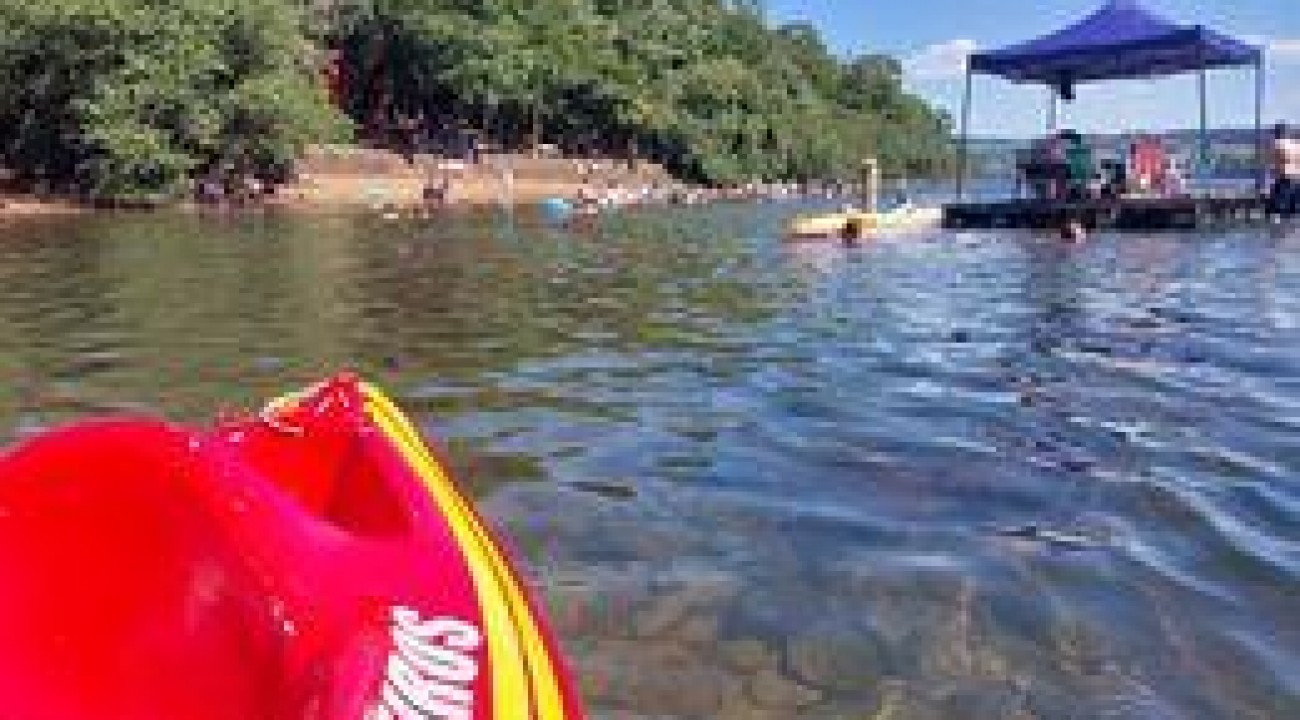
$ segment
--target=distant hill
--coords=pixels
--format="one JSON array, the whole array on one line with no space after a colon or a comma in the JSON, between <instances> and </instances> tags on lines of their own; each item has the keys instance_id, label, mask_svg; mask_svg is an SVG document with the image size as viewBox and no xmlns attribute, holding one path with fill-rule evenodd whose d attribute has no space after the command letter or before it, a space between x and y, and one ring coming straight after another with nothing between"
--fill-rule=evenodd
<instances>
[{"instance_id":1,"label":"distant hill","mask_svg":"<svg viewBox=\"0 0 1300 720\"><path fill-rule=\"evenodd\" d=\"M1256 135L1254 128L1217 128L1206 131L1209 144L1208 153L1212 169L1217 173L1236 175L1253 170ZM1027 138L995 138L981 137L969 139L969 151L975 173L991 175L1008 175L1014 173L1017 152L1028 149L1034 140ZM1188 160L1196 156L1200 134L1195 128L1161 132L1146 133L1160 138L1175 156ZM1113 133L1109 134L1090 134L1085 136L1090 145L1102 156L1120 154L1137 133Z\"/></svg>"},{"instance_id":2,"label":"distant hill","mask_svg":"<svg viewBox=\"0 0 1300 720\"><path fill-rule=\"evenodd\" d=\"M1253 147L1256 136L1254 128L1218 128L1207 130L1207 136L1212 146L1240 146ZM1028 147L1036 138L1002 138L972 137L969 141L971 151L977 153L1009 151ZM1176 147L1194 147L1198 141L1200 133L1194 129L1184 129L1143 134L1153 135ZM1116 147L1136 136L1139 133L1103 133L1084 135L1094 147ZM1267 137L1268 128L1261 130Z\"/></svg>"}]
</instances>

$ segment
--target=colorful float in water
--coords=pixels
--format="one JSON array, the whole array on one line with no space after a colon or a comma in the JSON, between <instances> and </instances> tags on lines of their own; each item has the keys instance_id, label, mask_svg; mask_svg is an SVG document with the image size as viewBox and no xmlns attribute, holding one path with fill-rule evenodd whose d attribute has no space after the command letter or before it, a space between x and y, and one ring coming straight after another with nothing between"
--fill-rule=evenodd
<instances>
[{"instance_id":1,"label":"colorful float in water","mask_svg":"<svg viewBox=\"0 0 1300 720\"><path fill-rule=\"evenodd\" d=\"M856 240L878 234L920 230L938 227L943 217L939 208L906 206L889 211L877 212L849 209L834 213L795 216L786 227L786 237L791 240L830 239Z\"/></svg>"},{"instance_id":2,"label":"colorful float in water","mask_svg":"<svg viewBox=\"0 0 1300 720\"><path fill-rule=\"evenodd\" d=\"M93 420L34 437L0 457L0 701L4 716L29 720L250 720L569 720L583 717L580 700L541 611L499 542L408 419L377 389L346 374L270 404L260 415L200 430L139 418Z\"/></svg>"}]
</instances>

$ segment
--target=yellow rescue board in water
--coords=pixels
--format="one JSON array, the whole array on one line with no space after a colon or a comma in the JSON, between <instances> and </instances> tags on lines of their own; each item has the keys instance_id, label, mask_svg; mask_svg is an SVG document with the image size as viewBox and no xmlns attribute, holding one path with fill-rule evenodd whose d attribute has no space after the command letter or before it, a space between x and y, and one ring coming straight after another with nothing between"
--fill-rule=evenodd
<instances>
[{"instance_id":1,"label":"yellow rescue board in water","mask_svg":"<svg viewBox=\"0 0 1300 720\"><path fill-rule=\"evenodd\" d=\"M908 207L884 212L853 211L813 216L797 216L788 225L786 235L791 238L819 238L824 237L853 238L881 232L924 229L938 226L943 218L939 208Z\"/></svg>"}]
</instances>

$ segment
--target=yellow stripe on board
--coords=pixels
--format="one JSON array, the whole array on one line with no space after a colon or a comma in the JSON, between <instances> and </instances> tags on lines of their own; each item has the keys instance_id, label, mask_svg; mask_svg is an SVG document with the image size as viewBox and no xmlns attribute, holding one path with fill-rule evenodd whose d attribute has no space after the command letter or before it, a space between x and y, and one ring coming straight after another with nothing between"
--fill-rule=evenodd
<instances>
[{"instance_id":1,"label":"yellow stripe on board","mask_svg":"<svg viewBox=\"0 0 1300 720\"><path fill-rule=\"evenodd\" d=\"M440 465L427 451L415 430L388 401L385 407L375 408L385 414L383 427L417 468L443 510L457 527L458 542L464 544L472 542L491 567L490 576L476 574L476 583L498 603L504 604L509 623L507 629L515 642L523 641L523 657L516 653L505 658L498 656L496 662L505 659L514 664L511 674L527 673L541 718L563 718L563 706L551 661L521 590L517 586L491 538L447 478ZM524 712L525 717L529 694L527 685L519 691L507 686L494 693L494 699L503 696L513 701L501 706L504 713L509 708ZM513 686L517 681L507 680L506 685ZM523 660L524 668L518 667Z\"/></svg>"},{"instance_id":2,"label":"yellow stripe on board","mask_svg":"<svg viewBox=\"0 0 1300 720\"><path fill-rule=\"evenodd\" d=\"M488 638L492 676L494 716L501 720L528 717L530 686L539 714L536 720L564 720L564 707L555 668L522 590L517 584L500 550L446 474L440 463L429 452L418 432L402 412L376 387L364 383L368 414L417 472L447 519L457 542L465 551L482 607Z\"/></svg>"},{"instance_id":3,"label":"yellow stripe on board","mask_svg":"<svg viewBox=\"0 0 1300 720\"><path fill-rule=\"evenodd\" d=\"M525 670L529 675L534 699L537 703L540 718L563 718L563 705L552 659L536 625L529 605L490 535L481 525L465 500L454 488L437 461L430 455L415 429L398 411L392 418L406 437L393 439L405 445L430 472L422 475L433 491L443 491L440 498L443 504L449 502L451 506L443 508L454 516L463 519L477 541L479 548L493 566L495 591L506 594L506 606L514 622L512 629L523 635ZM391 413L397 411L390 401L388 408ZM515 696L517 701L526 702L525 697Z\"/></svg>"}]
</instances>

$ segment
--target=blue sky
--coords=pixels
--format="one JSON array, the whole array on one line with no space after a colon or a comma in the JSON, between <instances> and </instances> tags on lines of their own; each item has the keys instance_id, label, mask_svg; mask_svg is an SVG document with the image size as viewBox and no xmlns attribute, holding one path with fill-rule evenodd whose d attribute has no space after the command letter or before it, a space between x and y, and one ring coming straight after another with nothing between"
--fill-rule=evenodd
<instances>
[{"instance_id":1,"label":"blue sky","mask_svg":"<svg viewBox=\"0 0 1300 720\"><path fill-rule=\"evenodd\" d=\"M817 26L832 49L841 54L883 52L905 59L908 87L957 115L961 96L963 59L971 49L993 49L1058 30L1097 9L1105 0L764 0L771 22L806 20ZM1204 24L1268 48L1268 93L1264 118L1270 123L1283 119L1300 126L1300 0L1144 0L1147 7L1182 24ZM1188 76L1160 80L1116 82L1081 87L1077 102L1062 106L1062 122L1087 131L1116 131L1194 127L1198 118L1196 78ZM976 77L972 132L978 135L1023 136L1039 133L1043 129L1048 96L1043 88L1017 86L995 78ZM1208 78L1210 124L1248 126L1253 122L1254 82L1251 70L1213 71Z\"/></svg>"}]
</instances>

